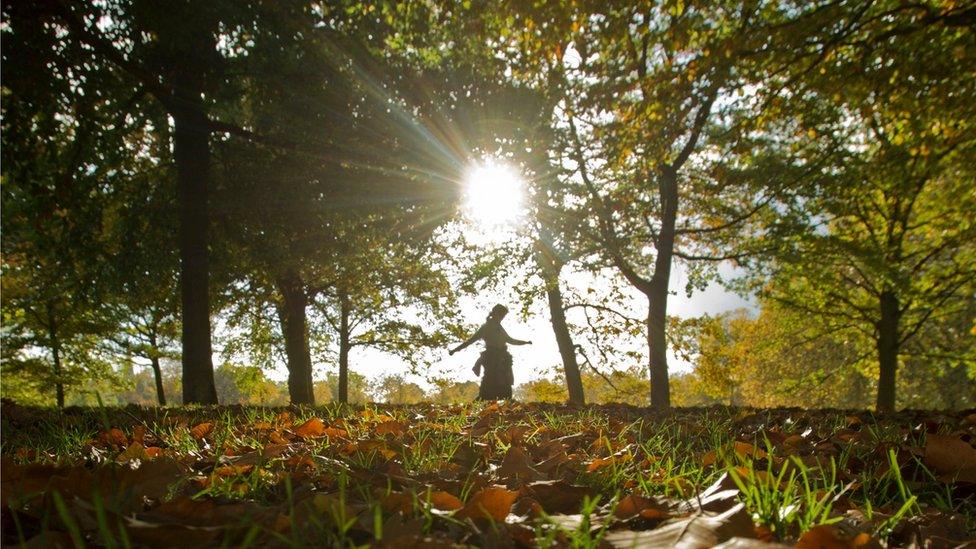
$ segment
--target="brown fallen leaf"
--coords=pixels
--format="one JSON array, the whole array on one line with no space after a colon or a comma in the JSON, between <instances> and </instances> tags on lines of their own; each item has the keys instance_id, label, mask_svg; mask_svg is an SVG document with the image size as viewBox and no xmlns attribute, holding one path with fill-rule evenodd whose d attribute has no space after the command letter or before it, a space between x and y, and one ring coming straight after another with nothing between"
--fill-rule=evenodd
<instances>
[{"instance_id":1,"label":"brown fallen leaf","mask_svg":"<svg viewBox=\"0 0 976 549\"><path fill-rule=\"evenodd\" d=\"M517 492L498 487L488 487L474 494L468 501L463 508L457 511L454 516L458 518L487 518L501 522L506 518L512 505L518 496Z\"/></svg>"},{"instance_id":2,"label":"brown fallen leaf","mask_svg":"<svg viewBox=\"0 0 976 549\"><path fill-rule=\"evenodd\" d=\"M269 433L268 438L272 444L285 446L289 444L289 440L284 437L281 432L277 431L273 431Z\"/></svg>"},{"instance_id":3,"label":"brown fallen leaf","mask_svg":"<svg viewBox=\"0 0 976 549\"><path fill-rule=\"evenodd\" d=\"M593 472L605 467L628 462L632 460L633 456L630 452L629 446L606 458L595 458L587 465L586 472Z\"/></svg>"},{"instance_id":4,"label":"brown fallen leaf","mask_svg":"<svg viewBox=\"0 0 976 549\"><path fill-rule=\"evenodd\" d=\"M253 470L254 466L252 465L231 464L219 467L214 469L213 474L222 477L227 477L245 474Z\"/></svg>"},{"instance_id":5,"label":"brown fallen leaf","mask_svg":"<svg viewBox=\"0 0 976 549\"><path fill-rule=\"evenodd\" d=\"M940 480L976 483L976 450L968 443L957 437L932 434L927 434L924 450L923 464L940 474Z\"/></svg>"},{"instance_id":6,"label":"brown fallen leaf","mask_svg":"<svg viewBox=\"0 0 976 549\"><path fill-rule=\"evenodd\" d=\"M620 500L614 512L615 516L621 519L625 519L639 515L643 518L648 519L662 519L670 517L670 513L668 507L660 501L634 494L631 494Z\"/></svg>"},{"instance_id":7,"label":"brown fallen leaf","mask_svg":"<svg viewBox=\"0 0 976 549\"><path fill-rule=\"evenodd\" d=\"M596 494L591 488L572 484L564 480L551 480L549 481L538 481L530 483L520 490L520 495L532 498L539 503L544 511L551 514L556 513L570 514L579 512L583 501L587 497L592 497Z\"/></svg>"},{"instance_id":8,"label":"brown fallen leaf","mask_svg":"<svg viewBox=\"0 0 976 549\"><path fill-rule=\"evenodd\" d=\"M860 532L844 522L832 525L820 525L813 528L802 535L795 546L798 549L881 549L881 544L867 533Z\"/></svg>"},{"instance_id":9,"label":"brown fallen leaf","mask_svg":"<svg viewBox=\"0 0 976 549\"><path fill-rule=\"evenodd\" d=\"M435 491L430 493L430 497L429 501L432 507L439 510L452 511L463 508L464 504L460 499L445 491Z\"/></svg>"},{"instance_id":10,"label":"brown fallen leaf","mask_svg":"<svg viewBox=\"0 0 976 549\"><path fill-rule=\"evenodd\" d=\"M106 445L112 445L124 448L130 444L124 432L117 428L112 428L107 430L100 432L97 438L98 441Z\"/></svg>"},{"instance_id":11,"label":"brown fallen leaf","mask_svg":"<svg viewBox=\"0 0 976 549\"><path fill-rule=\"evenodd\" d=\"M126 450L116 457L116 462L123 463L134 460L143 460L148 458L145 447L139 442L133 442Z\"/></svg>"},{"instance_id":12,"label":"brown fallen leaf","mask_svg":"<svg viewBox=\"0 0 976 549\"><path fill-rule=\"evenodd\" d=\"M527 453L519 446L511 446L506 454L500 467L496 472L500 478L525 481L536 480L542 477L541 473L534 468L531 460Z\"/></svg>"},{"instance_id":13,"label":"brown fallen leaf","mask_svg":"<svg viewBox=\"0 0 976 549\"><path fill-rule=\"evenodd\" d=\"M747 457L755 459L763 459L768 457L765 451L749 443L740 441L733 442L733 452L741 458L745 458Z\"/></svg>"},{"instance_id":14,"label":"brown fallen leaf","mask_svg":"<svg viewBox=\"0 0 976 549\"><path fill-rule=\"evenodd\" d=\"M408 492L392 492L381 499L381 504L384 510L388 512L399 512L405 515L409 515L413 512L416 495Z\"/></svg>"},{"instance_id":15,"label":"brown fallen leaf","mask_svg":"<svg viewBox=\"0 0 976 549\"><path fill-rule=\"evenodd\" d=\"M138 443L145 446L145 437L147 430L146 425L136 425L133 430L132 440L134 443Z\"/></svg>"},{"instance_id":16,"label":"brown fallen leaf","mask_svg":"<svg viewBox=\"0 0 976 549\"><path fill-rule=\"evenodd\" d=\"M522 425L518 425L510 427L498 435L499 438L503 443L511 445L521 445L526 435L531 429L531 427Z\"/></svg>"},{"instance_id":17,"label":"brown fallen leaf","mask_svg":"<svg viewBox=\"0 0 976 549\"><path fill-rule=\"evenodd\" d=\"M212 432L214 426L212 422L203 422L191 428L190 432L194 439L198 440L202 439Z\"/></svg>"},{"instance_id":18,"label":"brown fallen leaf","mask_svg":"<svg viewBox=\"0 0 976 549\"><path fill-rule=\"evenodd\" d=\"M311 418L301 425L293 429L294 434L303 438L312 438L324 436L326 431L326 427L323 421L316 417Z\"/></svg>"},{"instance_id":19,"label":"brown fallen leaf","mask_svg":"<svg viewBox=\"0 0 976 549\"><path fill-rule=\"evenodd\" d=\"M375 434L381 436L389 434L394 435L401 435L406 432L409 426L406 422L392 420L390 421L386 421L376 424L375 429Z\"/></svg>"},{"instance_id":20,"label":"brown fallen leaf","mask_svg":"<svg viewBox=\"0 0 976 549\"><path fill-rule=\"evenodd\" d=\"M656 528L644 531L621 530L609 532L603 539L614 547L659 547L710 548L734 538L749 538L754 536L754 526L751 518L743 504L740 503L720 514L705 512L696 513L687 518L670 520Z\"/></svg>"},{"instance_id":21,"label":"brown fallen leaf","mask_svg":"<svg viewBox=\"0 0 976 549\"><path fill-rule=\"evenodd\" d=\"M749 443L740 441L735 441L730 449L737 456L741 459L749 458L756 459L763 459L767 457L767 453L763 450ZM702 455L701 460L703 466L707 467L715 464L718 458L718 452L711 450Z\"/></svg>"},{"instance_id":22,"label":"brown fallen leaf","mask_svg":"<svg viewBox=\"0 0 976 549\"><path fill-rule=\"evenodd\" d=\"M187 497L180 497L162 504L146 512L137 513L136 518L144 522L157 525L166 524L181 524L193 526L217 526L250 524L255 520L273 519L277 514L277 509L269 507L265 507L252 502L245 501L239 502L219 502L208 499L194 499Z\"/></svg>"}]
</instances>

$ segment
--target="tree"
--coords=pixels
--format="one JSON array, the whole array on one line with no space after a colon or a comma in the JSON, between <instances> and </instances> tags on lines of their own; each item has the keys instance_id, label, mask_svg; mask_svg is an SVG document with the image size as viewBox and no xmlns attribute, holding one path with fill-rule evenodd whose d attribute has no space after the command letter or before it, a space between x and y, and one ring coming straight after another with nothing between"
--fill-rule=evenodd
<instances>
[{"instance_id":1,"label":"tree","mask_svg":"<svg viewBox=\"0 0 976 549\"><path fill-rule=\"evenodd\" d=\"M864 408L877 390L877 366L870 347L865 348L864 341L843 332L827 332L830 317L817 317L773 300L760 302L759 312L751 315L741 311L696 320L694 342L688 352L695 369L683 378L681 403L685 405L723 403L759 407L794 406L809 407ZM976 376L963 365L967 351L971 355L971 347L962 338L971 322L960 315L933 325L932 330L950 337L938 347L955 351L905 356L906 372L898 382L899 402L909 407L962 409L971 404L976 384Z\"/></svg>"},{"instance_id":2,"label":"tree","mask_svg":"<svg viewBox=\"0 0 976 549\"><path fill-rule=\"evenodd\" d=\"M588 247L602 259L600 269L609 264L647 300L646 334L651 381L651 405L660 409L669 407L667 356L667 304L672 261L676 258L690 260L722 260L723 256L700 255L678 246L704 231L729 229L733 223L704 227L699 211L682 211L678 199L707 192L713 207L726 201L736 213L732 218L746 217L755 207L754 196L709 184L701 176L711 125L727 107L724 100L749 82L744 69L750 53L762 44L760 28L755 22L758 6L734 3L701 5L665 3L654 5L606 5L567 14L559 9L523 10L521 22L531 28L522 42L523 60L519 67L537 68L539 58L550 60L535 80L560 82L564 92L557 123L564 131L557 154L561 162L573 167L574 200L586 200L586 215L577 221L595 245Z\"/></svg>"},{"instance_id":3,"label":"tree","mask_svg":"<svg viewBox=\"0 0 976 549\"><path fill-rule=\"evenodd\" d=\"M322 293L316 307L325 317L338 339L338 386L335 395L338 402L347 402L351 350L357 347L371 347L399 356L411 363L415 371L429 361L424 352L445 345L448 333L442 327L450 324L457 316L455 296L445 276L435 265L447 257L446 251L433 244L426 250L418 243L407 240L389 241L381 231L370 232L361 227L349 227L342 240L348 245L337 263L337 271Z\"/></svg>"},{"instance_id":4,"label":"tree","mask_svg":"<svg viewBox=\"0 0 976 549\"><path fill-rule=\"evenodd\" d=\"M47 29L29 27L20 17L20 13L5 5L4 15L9 24L4 26L4 65L15 72L3 80L2 237L4 254L2 269L4 333L3 337L5 376L36 376L40 392L54 392L54 401L60 408L65 404L67 388L106 373L107 366L97 354L97 335L107 328L98 306L98 294L105 264L106 235L103 229L104 180L122 163L118 151L125 145L118 134L104 136L100 126L118 115L119 105L98 95L83 95L71 81L67 62L56 53L56 40ZM61 48L64 58L80 54L76 48Z\"/></svg>"},{"instance_id":5,"label":"tree","mask_svg":"<svg viewBox=\"0 0 976 549\"><path fill-rule=\"evenodd\" d=\"M374 385L373 391L378 400L390 404L415 404L424 401L426 397L424 390L420 386L415 383L407 381L402 375L396 374L382 376Z\"/></svg>"},{"instance_id":6,"label":"tree","mask_svg":"<svg viewBox=\"0 0 976 549\"><path fill-rule=\"evenodd\" d=\"M771 211L763 228L754 236L777 245L756 284L763 294L796 310L824 318L825 334L845 334L863 341L861 353L875 355L878 371L877 410L895 410L898 365L929 324L958 314L972 299L972 276L976 269L976 228L969 213L976 207L972 186L976 146L976 79L957 70L972 61L972 36L961 28L973 13L953 8L937 13L921 6L889 11L886 3L851 10L832 9L798 18L796 24L805 26L831 19L816 38L817 48L791 50L791 69L771 78L761 94L763 103L772 106L767 117L759 117L749 139L740 144L739 164L756 177L768 177L771 171L788 176L805 175L792 200Z\"/></svg>"}]
</instances>

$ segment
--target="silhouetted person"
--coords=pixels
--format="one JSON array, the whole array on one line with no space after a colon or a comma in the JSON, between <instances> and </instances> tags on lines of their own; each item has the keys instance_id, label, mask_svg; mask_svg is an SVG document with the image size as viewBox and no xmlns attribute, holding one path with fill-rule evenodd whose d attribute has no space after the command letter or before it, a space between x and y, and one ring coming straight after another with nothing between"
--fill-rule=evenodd
<instances>
[{"instance_id":1,"label":"silhouetted person","mask_svg":"<svg viewBox=\"0 0 976 549\"><path fill-rule=\"evenodd\" d=\"M501 325L501 321L509 311L506 307L500 304L493 307L484 324L468 339L448 352L452 355L479 340L483 340L486 348L481 354L474 367L475 374L479 374L481 367L485 368L481 382L478 399L483 400L511 399L514 380L512 366L513 360L511 354L507 350L507 344L518 345L526 345L532 342L515 339L509 336Z\"/></svg>"}]
</instances>

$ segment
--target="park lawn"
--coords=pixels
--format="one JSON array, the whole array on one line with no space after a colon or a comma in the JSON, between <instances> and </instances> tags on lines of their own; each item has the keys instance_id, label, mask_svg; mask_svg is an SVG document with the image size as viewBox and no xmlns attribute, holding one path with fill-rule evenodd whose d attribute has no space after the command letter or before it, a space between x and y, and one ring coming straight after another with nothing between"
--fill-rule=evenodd
<instances>
[{"instance_id":1,"label":"park lawn","mask_svg":"<svg viewBox=\"0 0 976 549\"><path fill-rule=\"evenodd\" d=\"M729 546L894 547L928 543L946 547L976 537L976 413L903 412L889 415L831 410L706 408L676 409L667 415L628 405L568 406L517 403L385 405L270 408L256 406L35 409L4 401L2 409L2 535L4 544L126 546L448 546L453 545L538 547Z\"/></svg>"}]
</instances>

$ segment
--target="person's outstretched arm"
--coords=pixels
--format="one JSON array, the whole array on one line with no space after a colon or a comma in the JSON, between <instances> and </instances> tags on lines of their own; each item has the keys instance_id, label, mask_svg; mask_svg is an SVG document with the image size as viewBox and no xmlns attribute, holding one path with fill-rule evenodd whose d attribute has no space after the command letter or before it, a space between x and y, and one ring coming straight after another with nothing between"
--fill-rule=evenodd
<instances>
[{"instance_id":1,"label":"person's outstretched arm","mask_svg":"<svg viewBox=\"0 0 976 549\"><path fill-rule=\"evenodd\" d=\"M453 349L449 350L449 355L452 355L460 351L469 346L480 339L481 339L484 327L485 326L481 326L472 336L462 343Z\"/></svg>"},{"instance_id":2,"label":"person's outstretched arm","mask_svg":"<svg viewBox=\"0 0 976 549\"><path fill-rule=\"evenodd\" d=\"M506 333L503 328L503 330L506 340L506 342L513 345L527 345L533 343L529 340L521 340L513 338Z\"/></svg>"}]
</instances>

